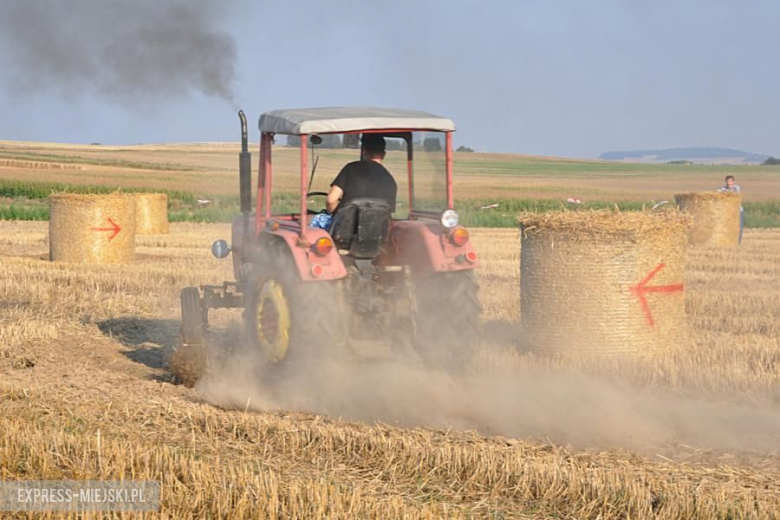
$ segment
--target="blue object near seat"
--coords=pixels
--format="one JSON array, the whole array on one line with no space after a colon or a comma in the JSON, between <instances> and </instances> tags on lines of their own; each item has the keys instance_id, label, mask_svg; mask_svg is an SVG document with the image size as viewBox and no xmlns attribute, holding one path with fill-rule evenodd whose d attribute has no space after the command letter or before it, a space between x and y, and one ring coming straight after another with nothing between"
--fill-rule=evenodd
<instances>
[{"instance_id":1,"label":"blue object near seat","mask_svg":"<svg viewBox=\"0 0 780 520\"><path fill-rule=\"evenodd\" d=\"M325 230L329 230L333 219L333 215L324 212L313 215L310 221L309 227L314 228L319 228Z\"/></svg>"}]
</instances>

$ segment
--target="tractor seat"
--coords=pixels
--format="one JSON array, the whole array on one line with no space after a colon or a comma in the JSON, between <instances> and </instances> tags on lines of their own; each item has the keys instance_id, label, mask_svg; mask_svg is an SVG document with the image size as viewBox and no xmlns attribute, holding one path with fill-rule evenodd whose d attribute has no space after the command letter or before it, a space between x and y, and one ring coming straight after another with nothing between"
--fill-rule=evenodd
<instances>
[{"instance_id":1,"label":"tractor seat","mask_svg":"<svg viewBox=\"0 0 780 520\"><path fill-rule=\"evenodd\" d=\"M358 259L364 259L375 258L381 250L388 236L391 213L389 205L384 199L376 198L355 198L344 204L337 212L334 217L330 232L338 249L348 251L349 256Z\"/></svg>"}]
</instances>

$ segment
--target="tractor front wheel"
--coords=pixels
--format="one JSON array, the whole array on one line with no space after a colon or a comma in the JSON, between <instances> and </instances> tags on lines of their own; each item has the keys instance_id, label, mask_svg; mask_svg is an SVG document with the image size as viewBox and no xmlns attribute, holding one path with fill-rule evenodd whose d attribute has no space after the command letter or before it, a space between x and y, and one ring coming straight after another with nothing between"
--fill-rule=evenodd
<instances>
[{"instance_id":1,"label":"tractor front wheel","mask_svg":"<svg viewBox=\"0 0 780 520\"><path fill-rule=\"evenodd\" d=\"M460 372L470 363L478 347L480 336L479 324L481 309L477 296L478 286L471 271L459 271L448 273L436 273L414 282L415 306L415 325L417 329L417 347L420 354L430 366L453 372Z\"/></svg>"}]
</instances>

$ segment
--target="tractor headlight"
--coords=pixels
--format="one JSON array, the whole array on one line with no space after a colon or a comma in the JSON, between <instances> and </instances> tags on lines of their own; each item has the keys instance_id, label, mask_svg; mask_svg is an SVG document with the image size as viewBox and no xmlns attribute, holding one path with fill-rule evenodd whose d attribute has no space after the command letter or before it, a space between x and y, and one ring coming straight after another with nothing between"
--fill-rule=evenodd
<instances>
[{"instance_id":1,"label":"tractor headlight","mask_svg":"<svg viewBox=\"0 0 780 520\"><path fill-rule=\"evenodd\" d=\"M216 258L221 259L225 258L230 254L231 248L225 240L216 240L212 245L211 249L212 253Z\"/></svg>"},{"instance_id":2,"label":"tractor headlight","mask_svg":"<svg viewBox=\"0 0 780 520\"><path fill-rule=\"evenodd\" d=\"M449 229L453 228L457 226L459 222L459 217L457 213L452 209L447 209L442 213L441 218L441 222L444 227Z\"/></svg>"}]
</instances>

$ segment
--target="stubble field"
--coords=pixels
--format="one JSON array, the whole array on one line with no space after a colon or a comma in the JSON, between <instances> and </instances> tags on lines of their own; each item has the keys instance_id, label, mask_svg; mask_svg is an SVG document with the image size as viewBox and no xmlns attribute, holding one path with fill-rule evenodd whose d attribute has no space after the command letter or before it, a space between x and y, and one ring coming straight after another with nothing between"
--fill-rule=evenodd
<instances>
[{"instance_id":1,"label":"stubble field","mask_svg":"<svg viewBox=\"0 0 780 520\"><path fill-rule=\"evenodd\" d=\"M485 265L478 273L485 339L479 356L466 375L455 379L402 360L370 358L324 369L318 388L303 380L272 390L237 366L222 365L192 390L174 383L165 362L178 340L178 291L185 286L229 280L230 262L215 260L208 250L212 240L230 235L226 225L174 224L169 236L138 237L138 260L132 265L83 266L47 262L47 224L0 221L0 479L153 479L162 483L163 517L333 517L432 518L470 516L536 518L776 518L780 503L780 231L748 230L741 250L692 249L685 281L689 333L672 352L628 361L568 356L541 356L519 350L519 254L517 230L477 229L472 237ZM240 312L224 310L214 325L211 343L225 347L236 341Z\"/></svg>"},{"instance_id":2,"label":"stubble field","mask_svg":"<svg viewBox=\"0 0 780 520\"><path fill-rule=\"evenodd\" d=\"M465 375L454 378L377 352L321 369L318 381L292 380L283 386L269 386L228 353L240 340L240 311L216 312L209 341L217 355L208 375L192 390L175 382L166 361L179 344L179 289L232 279L230 262L213 259L208 249L213 239L230 237L226 224L173 224L170 236L138 237L137 260L131 265L73 265L47 262L47 223L0 221L0 479L152 479L162 483L162 517L328 517L432 518L469 516L503 518L778 518L780 498L780 230L748 229L741 249L691 249L685 279L688 332L670 352L628 359L524 353L519 340L519 241L516 229L474 229L472 237L483 264L477 275L481 288L483 339L479 355ZM52 185L171 190L218 205L237 194L236 144L150 145L119 147L0 142L1 210L18 206L45 207L45 198L28 198ZM776 169L759 167L642 165L475 153L456 156L456 198L476 205L497 200L582 198L643 203L670 198L675 192L713 189L726 173L735 173L746 190L746 203L775 208L780 193ZM326 151L312 189L323 189L352 152ZM279 188L293 187L297 163L294 150L275 148ZM197 217L198 208L176 208L183 198L173 198L171 211Z\"/></svg>"}]
</instances>

